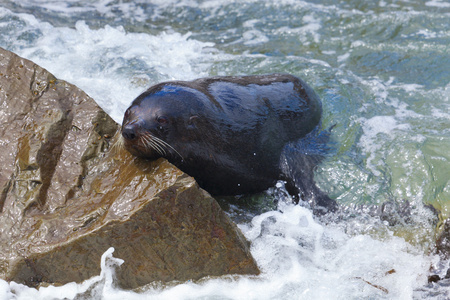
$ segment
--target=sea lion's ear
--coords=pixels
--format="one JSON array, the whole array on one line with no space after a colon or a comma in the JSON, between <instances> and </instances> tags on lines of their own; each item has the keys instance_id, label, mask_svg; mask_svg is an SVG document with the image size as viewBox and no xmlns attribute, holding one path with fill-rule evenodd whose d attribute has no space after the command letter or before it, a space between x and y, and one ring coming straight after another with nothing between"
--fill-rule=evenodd
<instances>
[{"instance_id":1,"label":"sea lion's ear","mask_svg":"<svg viewBox=\"0 0 450 300\"><path fill-rule=\"evenodd\" d=\"M188 121L188 124L189 128L196 128L196 123L198 120L198 116L196 115L194 115L190 117Z\"/></svg>"}]
</instances>

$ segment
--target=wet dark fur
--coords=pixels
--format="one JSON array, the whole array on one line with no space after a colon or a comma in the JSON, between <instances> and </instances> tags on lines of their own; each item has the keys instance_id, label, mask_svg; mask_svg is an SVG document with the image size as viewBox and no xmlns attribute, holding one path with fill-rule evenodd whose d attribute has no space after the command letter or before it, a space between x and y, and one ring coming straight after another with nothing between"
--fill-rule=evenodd
<instances>
[{"instance_id":1,"label":"wet dark fur","mask_svg":"<svg viewBox=\"0 0 450 300\"><path fill-rule=\"evenodd\" d=\"M192 81L181 81L160 83L152 87L135 99L125 114L122 130L126 148L135 155L153 159L163 156L182 170L195 178L201 186L212 194L225 195L247 194L264 191L275 184L278 179L286 180L288 190L295 195L301 194L316 205L332 209L336 206L335 202L317 188L313 179L313 171L320 158L320 151L314 151L326 143L326 137L318 132L322 110L320 100L313 90L302 80L291 75L276 74L256 76L203 78Z\"/></svg>"}]
</instances>

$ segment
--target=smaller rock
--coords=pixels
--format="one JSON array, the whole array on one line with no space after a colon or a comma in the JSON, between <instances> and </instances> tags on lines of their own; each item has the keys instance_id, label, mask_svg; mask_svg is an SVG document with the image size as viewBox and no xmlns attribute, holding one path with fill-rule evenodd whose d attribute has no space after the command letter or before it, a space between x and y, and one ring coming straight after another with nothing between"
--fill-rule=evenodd
<instances>
[{"instance_id":1,"label":"smaller rock","mask_svg":"<svg viewBox=\"0 0 450 300\"><path fill-rule=\"evenodd\" d=\"M431 275L429 276L428 277L428 283L435 283L441 280L441 278L437 275Z\"/></svg>"}]
</instances>

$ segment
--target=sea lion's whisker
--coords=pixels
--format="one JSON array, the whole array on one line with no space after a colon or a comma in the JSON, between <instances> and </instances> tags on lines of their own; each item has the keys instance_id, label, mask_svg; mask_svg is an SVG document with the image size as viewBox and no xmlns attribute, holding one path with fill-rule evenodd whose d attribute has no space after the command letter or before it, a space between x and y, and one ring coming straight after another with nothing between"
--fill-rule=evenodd
<instances>
[{"instance_id":1,"label":"sea lion's whisker","mask_svg":"<svg viewBox=\"0 0 450 300\"><path fill-rule=\"evenodd\" d=\"M142 136L142 139L145 143L144 147L147 149L149 149L149 148L154 150L159 154L163 156L167 153L166 152L164 148L153 140L152 136L150 134L146 134Z\"/></svg>"},{"instance_id":2,"label":"sea lion's whisker","mask_svg":"<svg viewBox=\"0 0 450 300\"><path fill-rule=\"evenodd\" d=\"M115 143L112 145L111 150L115 152L113 153L117 153L119 150L124 148L124 145L125 141L122 135L120 134L118 138L117 138Z\"/></svg>"},{"instance_id":3,"label":"sea lion's whisker","mask_svg":"<svg viewBox=\"0 0 450 300\"><path fill-rule=\"evenodd\" d=\"M163 156L167 154L167 152L165 148L152 139L151 142L151 143L155 149L158 149L159 153Z\"/></svg>"},{"instance_id":4,"label":"sea lion's whisker","mask_svg":"<svg viewBox=\"0 0 450 300\"><path fill-rule=\"evenodd\" d=\"M156 151L162 156L166 155L167 153L166 148L165 150L165 145L160 143L150 134L146 134L145 137L147 142L150 147Z\"/></svg>"},{"instance_id":5,"label":"sea lion's whisker","mask_svg":"<svg viewBox=\"0 0 450 300\"><path fill-rule=\"evenodd\" d=\"M144 136L141 137L142 144L147 151L150 150L154 150L160 154L161 155L162 155L162 151L159 147L155 147L155 146L150 137L144 135Z\"/></svg>"},{"instance_id":6,"label":"sea lion's whisker","mask_svg":"<svg viewBox=\"0 0 450 300\"><path fill-rule=\"evenodd\" d=\"M171 149L177 154L179 155L182 160L184 160L183 156L173 147L169 144L163 140L158 138L154 136L151 137L153 138L155 142L159 143L160 146L167 147Z\"/></svg>"},{"instance_id":7,"label":"sea lion's whisker","mask_svg":"<svg viewBox=\"0 0 450 300\"><path fill-rule=\"evenodd\" d=\"M167 153L166 149L153 140L151 140L151 144L152 144L154 148L158 149L159 153L163 156L167 154Z\"/></svg>"},{"instance_id":8,"label":"sea lion's whisker","mask_svg":"<svg viewBox=\"0 0 450 300\"><path fill-rule=\"evenodd\" d=\"M142 135L140 140L142 144L146 150L150 150L151 149L157 150L158 149L154 149L154 148L151 142L150 138L144 135Z\"/></svg>"},{"instance_id":9,"label":"sea lion's whisker","mask_svg":"<svg viewBox=\"0 0 450 300\"><path fill-rule=\"evenodd\" d=\"M146 136L141 136L138 142L139 143L147 150L149 150L149 148L152 148L153 149L149 143L150 142Z\"/></svg>"},{"instance_id":10,"label":"sea lion's whisker","mask_svg":"<svg viewBox=\"0 0 450 300\"><path fill-rule=\"evenodd\" d=\"M159 147L165 150L163 151L166 153L167 153L166 151L168 147L165 143L164 145L164 142L161 142L163 141L157 138L153 138L152 142Z\"/></svg>"}]
</instances>

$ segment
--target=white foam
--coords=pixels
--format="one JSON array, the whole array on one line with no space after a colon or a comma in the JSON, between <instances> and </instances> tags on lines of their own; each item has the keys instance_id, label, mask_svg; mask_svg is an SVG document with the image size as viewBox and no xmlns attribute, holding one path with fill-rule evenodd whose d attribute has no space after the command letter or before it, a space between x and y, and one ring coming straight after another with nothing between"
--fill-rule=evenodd
<instances>
[{"instance_id":1,"label":"white foam","mask_svg":"<svg viewBox=\"0 0 450 300\"><path fill-rule=\"evenodd\" d=\"M307 15L302 18L303 25L298 27L291 27L283 26L278 28L274 30L274 33L278 35L281 34L286 35L297 35L301 42L305 45L311 44L310 37L312 37L315 43L319 43L321 37L319 32L322 27L319 20L315 19L312 15Z\"/></svg>"},{"instance_id":2,"label":"white foam","mask_svg":"<svg viewBox=\"0 0 450 300\"><path fill-rule=\"evenodd\" d=\"M436 117L437 118L442 118L450 120L450 114L448 112L450 110L447 110L447 112L442 111L442 110L435 108L433 108L432 111L432 116Z\"/></svg>"},{"instance_id":3,"label":"white foam","mask_svg":"<svg viewBox=\"0 0 450 300\"><path fill-rule=\"evenodd\" d=\"M375 176L380 176L381 174L377 167L373 162L378 152L384 153L384 151L378 151L382 148L386 147L386 145L396 137L395 132L400 130L401 131L408 130L411 126L408 124L399 124L395 116L375 116L369 119L361 118L362 127L364 134L360 139L358 144L364 152L368 154L367 165L371 170Z\"/></svg>"},{"instance_id":4,"label":"white foam","mask_svg":"<svg viewBox=\"0 0 450 300\"><path fill-rule=\"evenodd\" d=\"M236 41L238 42L242 42L245 44L243 45L252 46L259 44L265 43L269 41L269 39L263 32L259 30L253 29L254 30L249 30L244 32L242 36L242 39Z\"/></svg>"},{"instance_id":5,"label":"white foam","mask_svg":"<svg viewBox=\"0 0 450 300\"><path fill-rule=\"evenodd\" d=\"M279 299L288 297L299 299L333 299L349 297L356 299L386 297L393 299L411 299L414 288L426 283L426 271L437 258L432 256L426 256L402 239L389 234L380 239L362 233L366 228L354 226L351 231L339 225L324 226L315 219L310 210L297 205L280 202L278 211L272 211L256 216L250 224L240 226L247 238L251 243L251 251L263 273L259 276L228 276L207 279L197 283L189 282L172 286L152 286L142 293L118 290L112 282L114 270L122 261L112 257L112 248L102 256L101 267L101 274L78 285L72 283L59 287L42 288L38 291L15 283L10 284L10 290L4 281L0 281L0 291L15 295L19 299L45 299L51 295L55 299L73 299L77 293L83 293L92 288L97 299L180 299L218 298L235 299ZM365 225L374 228L384 225L375 219ZM353 232L348 235L345 231ZM389 233L389 229L383 229Z\"/></svg>"},{"instance_id":6,"label":"white foam","mask_svg":"<svg viewBox=\"0 0 450 300\"><path fill-rule=\"evenodd\" d=\"M339 62L343 62L349 58L350 57L350 53L348 53L338 56L337 61Z\"/></svg>"},{"instance_id":7,"label":"white foam","mask_svg":"<svg viewBox=\"0 0 450 300\"><path fill-rule=\"evenodd\" d=\"M10 284L7 282L1 279L0 280L0 299L3 300L14 299L14 295L11 291Z\"/></svg>"},{"instance_id":8,"label":"white foam","mask_svg":"<svg viewBox=\"0 0 450 300\"><path fill-rule=\"evenodd\" d=\"M447 8L450 7L450 3L446 2L443 2L439 0L431 0L433 1L429 1L425 3L426 6L437 7L443 8Z\"/></svg>"},{"instance_id":9,"label":"white foam","mask_svg":"<svg viewBox=\"0 0 450 300\"><path fill-rule=\"evenodd\" d=\"M80 87L98 102L117 122L121 122L124 111L135 97L150 85L163 80L182 79L191 79L207 75L208 69L212 63L217 52L213 49L214 44L201 42L191 39L189 34L182 35L175 32L168 33L164 32L156 36L137 33L127 33L123 28L107 26L101 29L91 29L82 21L77 22L75 29L54 27L47 23L38 21L31 15L21 14L21 19L27 23L27 31L38 29L41 33L40 37L31 45L17 49L18 54L31 60L47 69L59 79L63 79Z\"/></svg>"},{"instance_id":10,"label":"white foam","mask_svg":"<svg viewBox=\"0 0 450 300\"><path fill-rule=\"evenodd\" d=\"M424 37L428 39L433 39L437 37L438 37L438 33L434 32L429 31L431 30L425 29L421 29L423 30L419 30L416 34L419 36Z\"/></svg>"},{"instance_id":11,"label":"white foam","mask_svg":"<svg viewBox=\"0 0 450 300\"><path fill-rule=\"evenodd\" d=\"M113 257L114 248L110 248L102 255L100 263L101 269L101 275L93 277L80 284L73 283L68 283L62 286L54 286L42 287L38 290L24 285L13 282L9 283L9 284L4 281L0 280L0 297L4 295L10 297L9 299L31 299L35 300L62 299L73 299L78 295L86 293L90 289L92 289L91 294L94 299L102 299L100 298L112 299L108 297L112 295L119 295L123 296L129 292L118 291L113 288L113 280L116 267L121 265L125 261ZM6 293L3 295L3 289Z\"/></svg>"},{"instance_id":12,"label":"white foam","mask_svg":"<svg viewBox=\"0 0 450 300\"><path fill-rule=\"evenodd\" d=\"M326 61L314 59L310 59L309 62L313 64L321 65L322 66L331 68L331 67Z\"/></svg>"},{"instance_id":13,"label":"white foam","mask_svg":"<svg viewBox=\"0 0 450 300\"><path fill-rule=\"evenodd\" d=\"M67 14L79 12L86 12L94 9L89 5L70 5L75 4L79 1L73 0L66 1L50 0L23 0L18 4L25 7L29 7L38 6L47 10L57 12L61 12Z\"/></svg>"}]
</instances>

